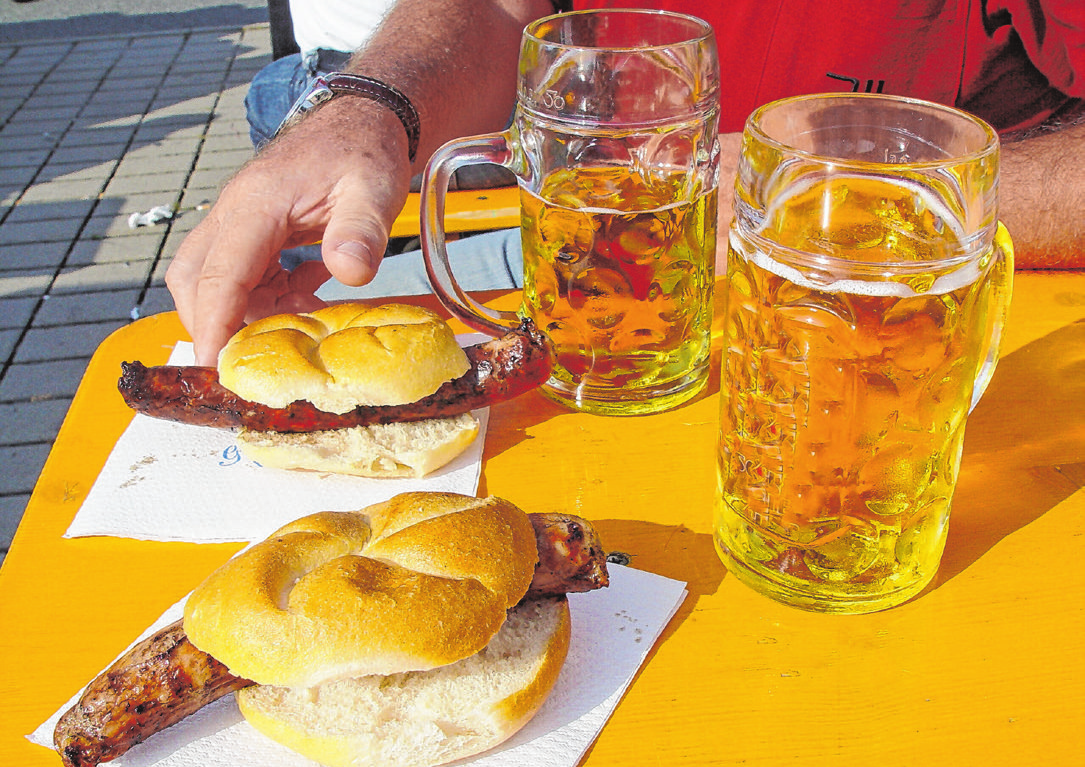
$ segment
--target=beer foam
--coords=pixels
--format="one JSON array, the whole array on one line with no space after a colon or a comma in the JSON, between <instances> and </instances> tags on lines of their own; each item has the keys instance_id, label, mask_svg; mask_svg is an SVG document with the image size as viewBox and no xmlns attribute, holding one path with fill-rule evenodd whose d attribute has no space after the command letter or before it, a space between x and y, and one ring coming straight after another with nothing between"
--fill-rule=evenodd
<instances>
[{"instance_id":1,"label":"beer foam","mask_svg":"<svg viewBox=\"0 0 1085 767\"><path fill-rule=\"evenodd\" d=\"M919 268L901 271L888 264L884 269L878 269L878 264L862 265L872 276L868 279L837 279L830 282L823 282L810 278L804 271L772 257L769 251L797 252L757 237L753 238L753 247L747 247L738 233L732 228L729 240L731 249L761 269L805 289L822 292L877 297L907 297L948 294L974 282L981 277L980 265L983 259L977 254L948 273L936 278L928 289L919 291L904 281L910 276L920 278L924 272ZM827 272L835 266L840 271L855 271L850 262L816 254L802 253L803 258L825 266Z\"/></svg>"},{"instance_id":2,"label":"beer foam","mask_svg":"<svg viewBox=\"0 0 1085 767\"><path fill-rule=\"evenodd\" d=\"M909 179L855 174L840 174L835 179L877 180L906 190L925 205L955 236L965 250L965 255L937 262L906 262L903 269L900 263L857 263L829 255L803 251L780 245L763 236L761 232L791 200L825 181L824 177L812 178L793 184L789 193L777 199L764 215L760 229L750 239L754 247L744 247L739 234L732 228L729 241L732 249L762 269L806 289L826 292L877 297L902 297L950 293L977 280L981 276L980 265L987 250L976 252L968 247L971 243L985 241L984 231L967 237L962 223L940 196L933 194L927 186ZM824 274L864 272L869 278L839 279L827 282L811 279L808 272L770 256L772 251L799 256L794 260L810 262L824 268ZM908 282L936 272L944 272L925 290L915 290Z\"/></svg>"}]
</instances>

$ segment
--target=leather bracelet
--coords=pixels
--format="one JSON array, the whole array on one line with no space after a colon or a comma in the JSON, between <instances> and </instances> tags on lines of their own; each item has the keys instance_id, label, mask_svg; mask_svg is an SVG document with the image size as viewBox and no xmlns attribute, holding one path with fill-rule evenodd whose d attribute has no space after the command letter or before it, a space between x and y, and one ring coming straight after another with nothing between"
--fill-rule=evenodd
<instances>
[{"instance_id":1,"label":"leather bracelet","mask_svg":"<svg viewBox=\"0 0 1085 767\"><path fill-rule=\"evenodd\" d=\"M417 152L420 134L420 118L412 103L403 93L394 87L374 78L344 73L331 73L316 77L311 88L297 100L278 129L277 133L299 121L303 116L331 98L343 94L354 95L374 101L390 109L399 119L407 133L409 161L413 162Z\"/></svg>"}]
</instances>

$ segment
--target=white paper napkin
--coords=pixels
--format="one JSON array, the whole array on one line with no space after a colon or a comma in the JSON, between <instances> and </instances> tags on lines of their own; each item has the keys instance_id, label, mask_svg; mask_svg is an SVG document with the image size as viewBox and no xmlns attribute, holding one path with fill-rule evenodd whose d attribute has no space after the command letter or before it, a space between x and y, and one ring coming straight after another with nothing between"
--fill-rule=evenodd
<instances>
[{"instance_id":1,"label":"white paper napkin","mask_svg":"<svg viewBox=\"0 0 1085 767\"><path fill-rule=\"evenodd\" d=\"M220 542L261 540L288 522L314 512L355 510L402 493L422 490L477 494L489 409L473 411L480 423L479 435L469 448L452 462L424 478L375 479L262 467L240 456L232 430L180 424L137 414L117 443L64 537L105 535L155 541ZM192 344L179 342L172 353L169 364L193 364ZM476 343L483 335L458 336L461 344Z\"/></svg>"},{"instance_id":2,"label":"white paper napkin","mask_svg":"<svg viewBox=\"0 0 1085 767\"><path fill-rule=\"evenodd\" d=\"M535 717L507 742L469 762L480 767L575 766L600 732L660 634L688 593L683 582L621 566L610 565L611 585L607 589L569 596L572 618L572 636L568 657L550 697ZM231 694L181 722L157 734L109 764L122 767L311 767L314 763L265 738L243 721ZM28 737L35 744L51 748L53 731L60 716L77 701L81 691ZM181 617L183 602L168 610L141 638L147 636Z\"/></svg>"}]
</instances>

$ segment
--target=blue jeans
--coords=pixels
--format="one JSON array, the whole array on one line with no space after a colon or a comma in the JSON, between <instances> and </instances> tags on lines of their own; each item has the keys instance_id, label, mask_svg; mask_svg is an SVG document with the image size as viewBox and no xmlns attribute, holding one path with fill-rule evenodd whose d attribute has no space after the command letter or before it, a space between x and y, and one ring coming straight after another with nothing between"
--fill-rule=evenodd
<instances>
[{"instance_id":1,"label":"blue jeans","mask_svg":"<svg viewBox=\"0 0 1085 767\"><path fill-rule=\"evenodd\" d=\"M324 51L306 55L296 54L279 59L266 66L254 77L245 100L252 142L257 150L272 138L291 107L317 75L340 69L346 61L348 54ZM522 287L522 253L518 228L471 236L448 243L449 260L458 282L465 290L512 289ZM395 295L417 295L431 292L421 252L416 250L386 256L373 282L359 288L347 286L332 278L316 292L324 300L366 299ZM285 269L291 269L304 260L321 259L319 244L284 250L279 259Z\"/></svg>"},{"instance_id":2,"label":"blue jeans","mask_svg":"<svg viewBox=\"0 0 1085 767\"><path fill-rule=\"evenodd\" d=\"M523 281L523 271L520 232L518 228L492 231L449 242L447 248L453 273L460 286L468 291L521 288ZM333 279L323 285L317 292L317 296L327 301L350 299L364 299L388 296L428 294L432 292L426 273L421 250L412 250L396 255L386 256L373 281L363 287L349 287Z\"/></svg>"},{"instance_id":3,"label":"blue jeans","mask_svg":"<svg viewBox=\"0 0 1085 767\"><path fill-rule=\"evenodd\" d=\"M264 67L252 80L245 100L246 114L250 127L250 137L255 148L259 149L273 137L292 106L301 95L307 91L315 77L337 70L345 64L350 54L334 51L318 51L307 54L293 54L279 59Z\"/></svg>"}]
</instances>

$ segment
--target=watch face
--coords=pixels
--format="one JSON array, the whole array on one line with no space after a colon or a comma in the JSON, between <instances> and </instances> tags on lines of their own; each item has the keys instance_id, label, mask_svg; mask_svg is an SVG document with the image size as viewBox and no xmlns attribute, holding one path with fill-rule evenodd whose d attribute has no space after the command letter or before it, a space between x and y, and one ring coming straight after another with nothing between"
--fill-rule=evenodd
<instances>
[{"instance_id":1,"label":"watch face","mask_svg":"<svg viewBox=\"0 0 1085 767\"><path fill-rule=\"evenodd\" d=\"M326 84L321 87L315 87L309 92L308 101L310 105L310 109L331 99L335 94Z\"/></svg>"}]
</instances>

